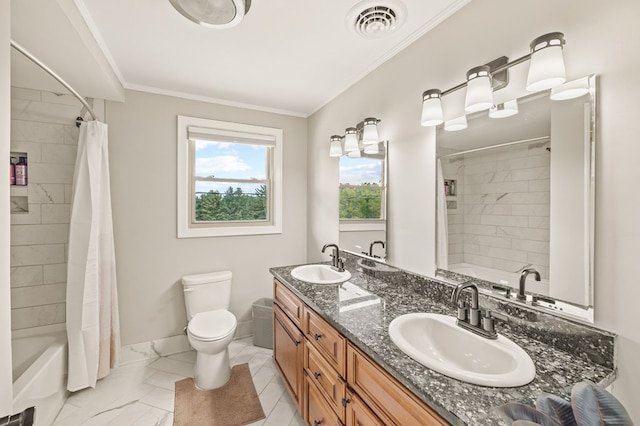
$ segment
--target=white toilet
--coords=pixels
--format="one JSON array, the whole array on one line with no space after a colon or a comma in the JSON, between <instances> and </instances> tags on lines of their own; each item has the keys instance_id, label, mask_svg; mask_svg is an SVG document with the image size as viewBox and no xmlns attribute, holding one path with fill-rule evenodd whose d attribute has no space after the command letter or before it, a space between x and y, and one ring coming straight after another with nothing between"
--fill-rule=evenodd
<instances>
[{"instance_id":1,"label":"white toilet","mask_svg":"<svg viewBox=\"0 0 640 426\"><path fill-rule=\"evenodd\" d=\"M229 306L232 274L229 270L209 273L184 276L182 279L187 315L189 319L187 330L188 342L198 352L195 367L195 384L197 388L204 390L214 389L222 386L230 379L231 373L228 352L228 346L235 334L237 323L235 316L227 310Z\"/></svg>"}]
</instances>

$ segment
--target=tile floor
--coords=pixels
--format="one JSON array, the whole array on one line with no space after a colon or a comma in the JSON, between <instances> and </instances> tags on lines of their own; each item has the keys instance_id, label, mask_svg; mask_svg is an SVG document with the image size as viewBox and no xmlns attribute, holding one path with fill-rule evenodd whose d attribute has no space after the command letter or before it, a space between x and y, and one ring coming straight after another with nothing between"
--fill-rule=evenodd
<instances>
[{"instance_id":1,"label":"tile floor","mask_svg":"<svg viewBox=\"0 0 640 426\"><path fill-rule=\"evenodd\" d=\"M95 389L88 389L72 394L66 402L56 420L53 426L173 426L174 392L174 382L187 377L193 377L193 369L196 352L190 351L152 360L133 363L114 369L109 376L99 381ZM232 365L248 363L253 377L253 381L264 411L267 418L249 425L271 426L300 426L304 424L281 380L273 362L271 350L253 346L251 338L233 341L228 348Z\"/></svg>"}]
</instances>

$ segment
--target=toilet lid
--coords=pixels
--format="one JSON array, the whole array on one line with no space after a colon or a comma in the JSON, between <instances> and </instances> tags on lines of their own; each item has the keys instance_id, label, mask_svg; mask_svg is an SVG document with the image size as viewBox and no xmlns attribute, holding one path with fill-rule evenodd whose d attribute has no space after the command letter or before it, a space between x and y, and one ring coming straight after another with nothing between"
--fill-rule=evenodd
<instances>
[{"instance_id":1,"label":"toilet lid","mask_svg":"<svg viewBox=\"0 0 640 426\"><path fill-rule=\"evenodd\" d=\"M195 315L188 324L188 331L193 337L204 340L216 340L227 336L234 331L236 324L236 319L234 315L228 311L223 309L202 312Z\"/></svg>"}]
</instances>

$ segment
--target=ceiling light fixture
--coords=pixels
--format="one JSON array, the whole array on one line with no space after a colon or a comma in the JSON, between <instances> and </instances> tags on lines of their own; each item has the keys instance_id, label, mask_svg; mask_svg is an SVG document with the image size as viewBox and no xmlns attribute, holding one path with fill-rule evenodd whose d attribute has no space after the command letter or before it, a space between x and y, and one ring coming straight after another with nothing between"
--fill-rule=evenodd
<instances>
[{"instance_id":1,"label":"ceiling light fixture","mask_svg":"<svg viewBox=\"0 0 640 426\"><path fill-rule=\"evenodd\" d=\"M424 126L436 126L442 123L444 119L441 98L458 90L466 87L465 106L465 112L475 112L490 109L491 117L505 117L517 113L517 103L514 108L503 105L494 106L493 92L502 88L508 84L508 72L509 68L527 61L531 61L527 78L526 89L530 91L546 90L562 84L566 79L562 50L565 43L563 32L553 32L541 36L533 40L530 46L530 53L510 62L503 56L487 64L469 69L466 81L442 92L438 89L431 89L423 92L421 123ZM445 122L445 130L460 130L466 127L466 117L462 128L462 116Z\"/></svg>"},{"instance_id":2,"label":"ceiling light fixture","mask_svg":"<svg viewBox=\"0 0 640 426\"><path fill-rule=\"evenodd\" d=\"M249 10L251 5L251 0L169 0L175 9L182 15L193 22L206 27L219 29L232 27L237 25L242 21Z\"/></svg>"}]
</instances>

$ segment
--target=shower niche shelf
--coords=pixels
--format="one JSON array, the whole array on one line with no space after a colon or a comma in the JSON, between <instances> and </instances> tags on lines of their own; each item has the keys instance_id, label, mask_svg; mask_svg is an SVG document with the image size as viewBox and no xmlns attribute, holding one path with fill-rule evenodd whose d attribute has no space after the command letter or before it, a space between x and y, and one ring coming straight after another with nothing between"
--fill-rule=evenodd
<instances>
[{"instance_id":1,"label":"shower niche shelf","mask_svg":"<svg viewBox=\"0 0 640 426\"><path fill-rule=\"evenodd\" d=\"M22 185L10 184L10 214L24 214L29 212L28 195L28 185ZM24 156L29 164L27 152L12 151L10 153L10 157L16 160Z\"/></svg>"}]
</instances>

